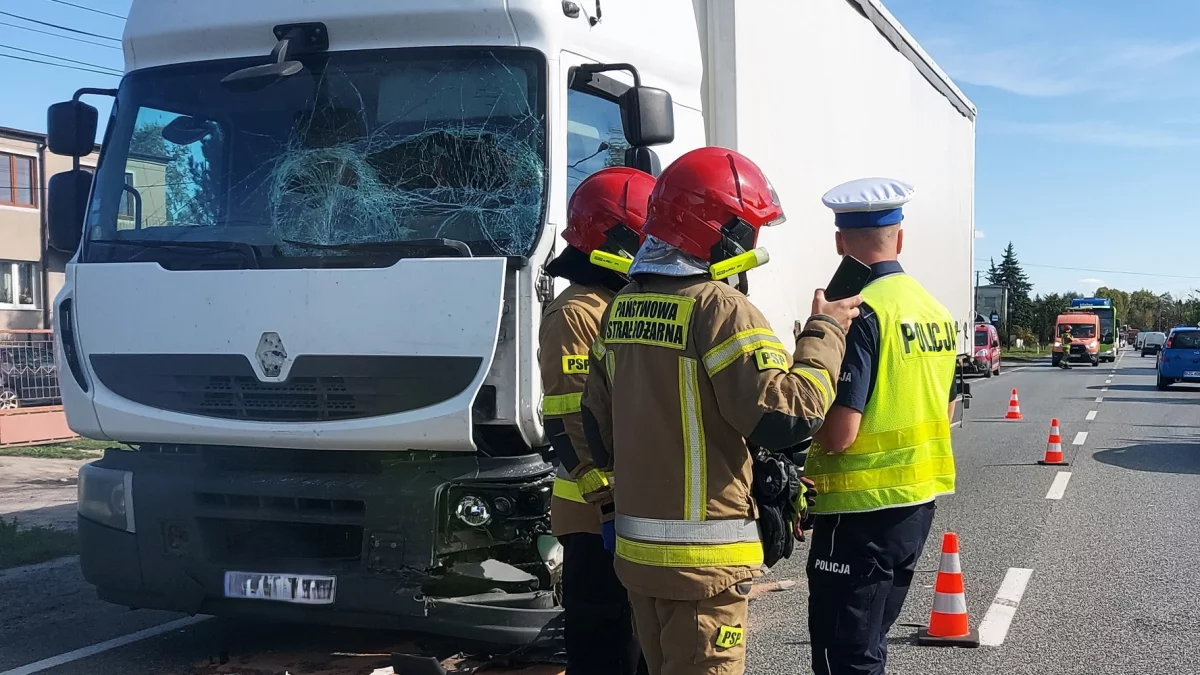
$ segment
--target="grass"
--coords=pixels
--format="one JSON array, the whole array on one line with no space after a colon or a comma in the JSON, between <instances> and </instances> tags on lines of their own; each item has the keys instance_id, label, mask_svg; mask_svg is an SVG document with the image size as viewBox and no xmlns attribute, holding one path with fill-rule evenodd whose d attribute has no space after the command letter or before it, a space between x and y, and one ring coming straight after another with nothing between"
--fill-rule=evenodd
<instances>
[{"instance_id":1,"label":"grass","mask_svg":"<svg viewBox=\"0 0 1200 675\"><path fill-rule=\"evenodd\" d=\"M0 448L0 456L69 459L94 459L99 457L105 448L112 447L117 444L107 441L99 441L83 438L61 443L45 445L11 447Z\"/></svg>"},{"instance_id":2,"label":"grass","mask_svg":"<svg viewBox=\"0 0 1200 675\"><path fill-rule=\"evenodd\" d=\"M78 547L76 533L44 527L37 527L18 529L17 519L10 520L0 517L0 569L36 563L78 553Z\"/></svg>"},{"instance_id":3,"label":"grass","mask_svg":"<svg viewBox=\"0 0 1200 675\"><path fill-rule=\"evenodd\" d=\"M1032 360L1046 356L1050 354L1051 350L1045 350L1027 349L1008 349L1003 351L1002 355L1004 359L1021 360Z\"/></svg>"}]
</instances>

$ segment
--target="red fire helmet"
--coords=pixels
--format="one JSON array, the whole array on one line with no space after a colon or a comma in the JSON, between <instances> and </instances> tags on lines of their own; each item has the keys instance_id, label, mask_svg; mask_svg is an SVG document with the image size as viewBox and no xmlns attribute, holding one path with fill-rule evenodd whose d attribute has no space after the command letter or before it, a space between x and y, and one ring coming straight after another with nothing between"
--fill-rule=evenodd
<instances>
[{"instance_id":1,"label":"red fire helmet","mask_svg":"<svg viewBox=\"0 0 1200 675\"><path fill-rule=\"evenodd\" d=\"M760 227L780 224L785 218L778 197L770 182L758 166L735 150L710 146L691 151L678 158L663 171L651 195L645 233L706 261L717 262L733 253L732 243L743 251L755 248Z\"/></svg>"},{"instance_id":2,"label":"red fire helmet","mask_svg":"<svg viewBox=\"0 0 1200 675\"><path fill-rule=\"evenodd\" d=\"M619 238L623 248L633 247L625 252L632 254L644 239L643 229L646 219L649 196L655 184L654 176L629 167L611 167L600 170L589 176L578 185L569 202L567 224L562 236L568 243L587 254L604 247L615 227L623 224L637 239L636 244L631 236Z\"/></svg>"}]
</instances>

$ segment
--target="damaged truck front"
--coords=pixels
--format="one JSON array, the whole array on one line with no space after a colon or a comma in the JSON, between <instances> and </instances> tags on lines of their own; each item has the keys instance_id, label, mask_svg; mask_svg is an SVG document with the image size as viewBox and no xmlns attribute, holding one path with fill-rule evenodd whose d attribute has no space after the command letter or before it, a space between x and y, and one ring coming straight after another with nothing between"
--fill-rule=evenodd
<instances>
[{"instance_id":1,"label":"damaged truck front","mask_svg":"<svg viewBox=\"0 0 1200 675\"><path fill-rule=\"evenodd\" d=\"M540 269L553 253L569 184L606 164L651 162L645 145L671 139L670 96L600 74L628 66L573 68L518 40L517 27L564 18L536 2L340 2L135 0L125 32L126 74L117 90L87 90L49 110L50 151L76 157L76 170L52 177L48 202L50 244L74 256L54 308L64 403L71 428L88 437L114 440L114 448L79 472L79 529L83 572L105 600L133 607L418 630L501 643L528 643L547 636L556 621L561 552L547 525L554 473L540 421L535 335L542 306L554 293ZM609 123L569 168L571 130L551 115L573 97L590 97ZM77 163L93 149L98 113L79 98L94 93L115 97L95 175Z\"/></svg>"}]
</instances>

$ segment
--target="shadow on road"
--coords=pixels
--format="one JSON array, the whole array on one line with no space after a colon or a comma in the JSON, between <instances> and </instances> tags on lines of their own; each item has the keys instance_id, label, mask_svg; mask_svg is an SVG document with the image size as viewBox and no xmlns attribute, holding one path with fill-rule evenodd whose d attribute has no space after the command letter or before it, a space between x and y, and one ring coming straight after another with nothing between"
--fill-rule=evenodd
<instances>
[{"instance_id":1,"label":"shadow on road","mask_svg":"<svg viewBox=\"0 0 1200 675\"><path fill-rule=\"evenodd\" d=\"M1100 390L1107 387L1110 391L1156 391L1156 384L1123 384L1101 385L1094 385L1088 386L1088 390Z\"/></svg>"},{"instance_id":2,"label":"shadow on road","mask_svg":"<svg viewBox=\"0 0 1200 675\"><path fill-rule=\"evenodd\" d=\"M1122 403L1126 402L1137 403L1164 404L1189 405L1196 405L1200 404L1200 398L1194 399L1166 397L1105 397L1105 402L1117 402Z\"/></svg>"},{"instance_id":3,"label":"shadow on road","mask_svg":"<svg viewBox=\"0 0 1200 675\"><path fill-rule=\"evenodd\" d=\"M1138 471L1180 474L1200 474L1200 436L1189 439L1173 439L1132 445L1124 448L1099 451L1092 454L1094 460L1113 466Z\"/></svg>"}]
</instances>

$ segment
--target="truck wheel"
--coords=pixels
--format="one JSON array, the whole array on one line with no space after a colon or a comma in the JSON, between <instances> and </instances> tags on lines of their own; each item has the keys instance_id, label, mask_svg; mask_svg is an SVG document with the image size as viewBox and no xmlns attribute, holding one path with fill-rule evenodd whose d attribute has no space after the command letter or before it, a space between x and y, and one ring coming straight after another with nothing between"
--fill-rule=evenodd
<instances>
[{"instance_id":1,"label":"truck wheel","mask_svg":"<svg viewBox=\"0 0 1200 675\"><path fill-rule=\"evenodd\" d=\"M19 406L19 397L16 391L7 387L0 387L0 410L4 410L17 409Z\"/></svg>"},{"instance_id":2,"label":"truck wheel","mask_svg":"<svg viewBox=\"0 0 1200 675\"><path fill-rule=\"evenodd\" d=\"M1052 367L1058 367L1061 363L1062 359L1062 355L1058 353L1052 354Z\"/></svg>"}]
</instances>

